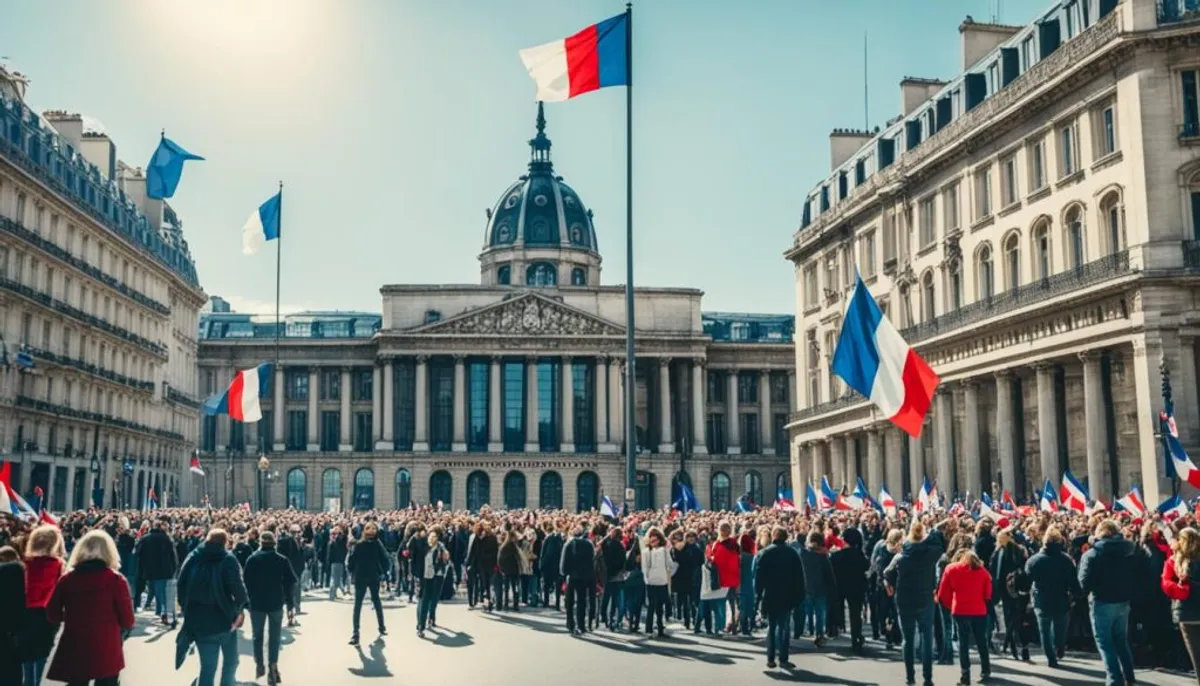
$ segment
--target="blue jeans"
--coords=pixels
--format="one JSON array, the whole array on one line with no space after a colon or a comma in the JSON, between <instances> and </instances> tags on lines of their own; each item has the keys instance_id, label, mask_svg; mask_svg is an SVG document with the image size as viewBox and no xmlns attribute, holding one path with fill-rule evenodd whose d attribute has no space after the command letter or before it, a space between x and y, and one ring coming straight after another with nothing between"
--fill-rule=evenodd
<instances>
[{"instance_id":1,"label":"blue jeans","mask_svg":"<svg viewBox=\"0 0 1200 686\"><path fill-rule=\"evenodd\" d=\"M727 600L723 598L716 599L706 599L701 601L701 614L703 618L706 632L721 634L725 626Z\"/></svg>"},{"instance_id":2,"label":"blue jeans","mask_svg":"<svg viewBox=\"0 0 1200 686\"><path fill-rule=\"evenodd\" d=\"M755 605L755 598L752 592L749 594L742 592L739 596L739 629L742 634L749 635L752 631L754 627ZM747 582L743 582L743 589L747 584Z\"/></svg>"},{"instance_id":3,"label":"blue jeans","mask_svg":"<svg viewBox=\"0 0 1200 686\"><path fill-rule=\"evenodd\" d=\"M1039 631L1040 642L1049 664L1054 665L1058 660L1058 654L1065 649L1067 637L1068 612L1048 612L1034 608Z\"/></svg>"},{"instance_id":4,"label":"blue jeans","mask_svg":"<svg viewBox=\"0 0 1200 686\"><path fill-rule=\"evenodd\" d=\"M959 660L962 680L969 682L970 672L970 638L973 638L978 655L982 675L990 675L990 659L987 632L988 619L986 615L980 616L959 616L952 618L956 624L958 634Z\"/></svg>"},{"instance_id":5,"label":"blue jeans","mask_svg":"<svg viewBox=\"0 0 1200 686\"><path fill-rule=\"evenodd\" d=\"M806 616L811 618L814 638L825 636L826 629L827 598L824 596L810 596L805 597L804 604L804 612Z\"/></svg>"},{"instance_id":6,"label":"blue jeans","mask_svg":"<svg viewBox=\"0 0 1200 686\"><path fill-rule=\"evenodd\" d=\"M933 650L933 606L929 605L917 610L901 610L898 616L903 639L902 649L906 675L910 681L915 678L915 648L914 641L919 634L921 646L922 676L926 684L932 684Z\"/></svg>"},{"instance_id":7,"label":"blue jeans","mask_svg":"<svg viewBox=\"0 0 1200 686\"><path fill-rule=\"evenodd\" d=\"M431 579L422 579L421 583L417 617L417 631L424 631L428 621L432 618L436 621L434 611L441 592L441 583L444 578L435 576Z\"/></svg>"},{"instance_id":8,"label":"blue jeans","mask_svg":"<svg viewBox=\"0 0 1200 686\"><path fill-rule=\"evenodd\" d=\"M936 605L938 613L935 619L941 627L941 642L938 648L938 660L940 664L952 664L954 657L954 631L955 621L949 609L940 605Z\"/></svg>"},{"instance_id":9,"label":"blue jeans","mask_svg":"<svg viewBox=\"0 0 1200 686\"><path fill-rule=\"evenodd\" d=\"M1107 686L1122 686L1134 678L1134 665L1128 637L1128 622L1130 611L1129 602L1108 603L1092 600L1090 609L1090 613L1094 636L1105 667Z\"/></svg>"},{"instance_id":10,"label":"blue jeans","mask_svg":"<svg viewBox=\"0 0 1200 686\"><path fill-rule=\"evenodd\" d=\"M219 658L221 661L221 673L220 686L236 686L236 673L238 665L238 635L236 631L229 631L218 634L197 638L195 642L200 661L200 672L197 686L214 686Z\"/></svg>"},{"instance_id":11,"label":"blue jeans","mask_svg":"<svg viewBox=\"0 0 1200 686\"><path fill-rule=\"evenodd\" d=\"M256 666L278 664L281 641L281 631L283 615L283 610L264 612L251 610L250 615L252 631L252 647ZM267 642L267 662L264 662L263 648L264 638L266 632Z\"/></svg>"},{"instance_id":12,"label":"blue jeans","mask_svg":"<svg viewBox=\"0 0 1200 686\"><path fill-rule=\"evenodd\" d=\"M47 659L39 659L22 663L23 681L24 686L40 686L44 674Z\"/></svg>"},{"instance_id":13,"label":"blue jeans","mask_svg":"<svg viewBox=\"0 0 1200 686\"><path fill-rule=\"evenodd\" d=\"M781 610L767 613L767 658L769 662L774 662L777 653L781 662L788 662L791 634L790 630L791 610Z\"/></svg>"},{"instance_id":14,"label":"blue jeans","mask_svg":"<svg viewBox=\"0 0 1200 686\"><path fill-rule=\"evenodd\" d=\"M174 616L174 611L167 612L167 579L161 580L151 580L147 582L149 593L153 596L155 603L155 614L157 617Z\"/></svg>"},{"instance_id":15,"label":"blue jeans","mask_svg":"<svg viewBox=\"0 0 1200 686\"><path fill-rule=\"evenodd\" d=\"M602 623L609 626L619 626L624 619L625 611L623 600L624 581L609 580L605 583L601 605Z\"/></svg>"}]
</instances>

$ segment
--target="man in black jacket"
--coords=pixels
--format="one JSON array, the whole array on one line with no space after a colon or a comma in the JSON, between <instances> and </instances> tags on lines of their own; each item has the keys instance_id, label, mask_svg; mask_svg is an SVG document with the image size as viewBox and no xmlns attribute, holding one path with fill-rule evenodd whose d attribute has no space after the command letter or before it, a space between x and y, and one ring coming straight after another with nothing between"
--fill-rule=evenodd
<instances>
[{"instance_id":1,"label":"man in black jacket","mask_svg":"<svg viewBox=\"0 0 1200 686\"><path fill-rule=\"evenodd\" d=\"M256 670L256 679L267 673L269 686L274 686L279 683L278 663L283 609L286 604L290 621L295 611L293 589L298 582L292 566L288 560L277 552L274 534L268 531L261 536L261 548L250 556L244 568L244 579L249 600L253 648ZM268 662L270 669L268 674L263 658L263 637L264 623L268 634Z\"/></svg>"},{"instance_id":2,"label":"man in black jacket","mask_svg":"<svg viewBox=\"0 0 1200 686\"><path fill-rule=\"evenodd\" d=\"M861 651L866 641L863 634L862 617L866 594L866 578L870 565L862 549L863 539L860 530L850 527L843 532L842 537L847 546L830 554L830 562L836 578L839 598L844 602L849 611L852 650Z\"/></svg>"},{"instance_id":3,"label":"man in black jacket","mask_svg":"<svg viewBox=\"0 0 1200 686\"><path fill-rule=\"evenodd\" d=\"M304 554L302 549L300 536L301 532L299 524L292 524L290 534L286 532L280 535L277 544L277 552L288 561L296 578L300 578L304 568ZM296 614L302 613L301 601L303 588L297 583L291 586L291 606ZM289 614L289 628L297 625L294 614Z\"/></svg>"},{"instance_id":4,"label":"man in black jacket","mask_svg":"<svg viewBox=\"0 0 1200 686\"><path fill-rule=\"evenodd\" d=\"M560 569L561 576L566 579L566 602L567 625L571 635L581 635L587 631L587 600L595 583L595 553L592 543L584 537L584 527L578 523L572 531L572 537L563 548Z\"/></svg>"},{"instance_id":5,"label":"man in black jacket","mask_svg":"<svg viewBox=\"0 0 1200 686\"><path fill-rule=\"evenodd\" d=\"M178 567L175 545L168 533L171 520L164 518L158 521L157 527L153 529L137 543L135 554L138 560L138 569L140 578L146 581L155 601L156 614L164 625L174 625L176 621L175 607L167 608L167 582L174 577ZM168 622L168 610L170 617Z\"/></svg>"},{"instance_id":6,"label":"man in black jacket","mask_svg":"<svg viewBox=\"0 0 1200 686\"><path fill-rule=\"evenodd\" d=\"M626 551L621 539L622 531L620 527L614 526L608 531L608 535L601 543L600 552L604 559L605 578L604 589L600 608L602 623L613 631L619 631L620 625L624 618L624 609L621 605L622 592L627 575L625 571Z\"/></svg>"},{"instance_id":7,"label":"man in black jacket","mask_svg":"<svg viewBox=\"0 0 1200 686\"><path fill-rule=\"evenodd\" d=\"M767 664L769 668L776 668L775 656L778 652L779 664L788 669L795 667L789 660L790 634L790 620L792 611L802 603L805 596L804 573L800 555L787 544L788 533L785 527L775 526L772 533L772 543L758 553L755 569L754 585L758 603L768 622L767 643Z\"/></svg>"},{"instance_id":8,"label":"man in black jacket","mask_svg":"<svg viewBox=\"0 0 1200 686\"><path fill-rule=\"evenodd\" d=\"M195 637L196 649L200 659L200 684L213 683L219 659L221 662L220 684L234 684L238 663L237 633L244 621L244 612L248 599L238 561L227 551L228 535L223 529L215 528L209 531L204 544L194 550L183 565L178 582L178 593L183 615L183 630Z\"/></svg>"},{"instance_id":9,"label":"man in black jacket","mask_svg":"<svg viewBox=\"0 0 1200 686\"><path fill-rule=\"evenodd\" d=\"M559 562L561 561L564 539L561 533L557 530L552 522L548 521L543 524L546 535L543 541L539 559L542 563L540 569L542 580L543 605L548 608L551 591L554 596L554 606L556 611L561 610L561 598L562 594Z\"/></svg>"},{"instance_id":10,"label":"man in black jacket","mask_svg":"<svg viewBox=\"0 0 1200 686\"><path fill-rule=\"evenodd\" d=\"M1135 546L1121 535L1117 523L1112 520L1102 520L1096 528L1094 544L1081 558L1078 570L1078 580L1082 589L1090 598L1091 620L1097 648L1101 655L1109 684L1134 683L1135 677L1128 629L1131 597L1136 584L1130 581L1138 578L1138 562L1135 556Z\"/></svg>"},{"instance_id":11,"label":"man in black jacket","mask_svg":"<svg viewBox=\"0 0 1200 686\"><path fill-rule=\"evenodd\" d=\"M946 546L942 531L945 521L938 524L933 532L926 537L924 525L918 520L912 523L907 539L884 573L889 593L894 596L903 639L903 653L907 684L915 684L915 654L914 639L919 631L920 636L923 679L926 686L932 686L933 606L936 564Z\"/></svg>"}]
</instances>

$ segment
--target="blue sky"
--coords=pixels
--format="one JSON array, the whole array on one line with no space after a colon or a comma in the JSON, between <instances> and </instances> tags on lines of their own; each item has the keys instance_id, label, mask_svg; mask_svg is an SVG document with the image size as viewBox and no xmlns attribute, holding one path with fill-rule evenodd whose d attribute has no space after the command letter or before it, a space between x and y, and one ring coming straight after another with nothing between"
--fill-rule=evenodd
<instances>
[{"instance_id":1,"label":"blue sky","mask_svg":"<svg viewBox=\"0 0 1200 686\"><path fill-rule=\"evenodd\" d=\"M145 165L162 130L207 161L188 165L175 199L205 289L247 308L269 308L274 298L274 251L247 258L240 253L240 228L251 211L285 181L282 303L287 308L379 310L379 286L394 283L477 283L486 209L525 168L535 112L532 84L516 51L564 36L625 9L612 0L342 0L98 0L91 2L0 0L0 57L32 78L30 105L81 112L100 121L130 164ZM805 193L829 171L828 134L832 128L863 126L863 31L869 35L870 122L873 127L898 114L902 76L949 77L960 71L961 49L957 27L967 14L986 21L990 0L757 0L745 3L711 0L642 0L634 7L635 283L640 286L688 286L705 290L705 310L793 312L793 268L780 256L789 244ZM624 92L612 88L546 107L556 169L595 213L605 284L624 283ZM1002 0L1001 21L1024 24L1050 4L1047 0Z\"/></svg>"}]
</instances>

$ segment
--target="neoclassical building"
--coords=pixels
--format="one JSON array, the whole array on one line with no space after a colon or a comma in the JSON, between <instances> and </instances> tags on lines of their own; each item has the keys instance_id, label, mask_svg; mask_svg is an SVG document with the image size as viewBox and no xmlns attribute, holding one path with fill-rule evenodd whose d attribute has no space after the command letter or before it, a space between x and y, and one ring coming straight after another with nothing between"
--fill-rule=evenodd
<instances>
[{"instance_id":1,"label":"neoclassical building","mask_svg":"<svg viewBox=\"0 0 1200 686\"><path fill-rule=\"evenodd\" d=\"M325 312L286 316L281 334L280 362L261 423L245 425L220 416L202 420L199 449L212 477L194 482L195 497L205 490L214 502L261 502L304 509L394 507L441 502L452 508L506 507L593 508L605 493L620 503L624 494L624 406L636 402L638 465L636 506L659 507L669 504L675 480L690 482L704 507L729 509L743 492L768 504L789 479L785 424L793 408L793 316L701 312L701 291L688 288L640 288L635 291L637 385L631 394L624 389L625 323L624 287L601 285L602 259L592 212L554 170L541 107L527 173L506 189L487 215L478 285L383 285L381 313ZM232 313L216 298L200 323L200 385L206 395L227 386L234 370L274 359L275 318Z\"/></svg>"},{"instance_id":2,"label":"neoclassical building","mask_svg":"<svg viewBox=\"0 0 1200 686\"><path fill-rule=\"evenodd\" d=\"M874 490L886 481L895 495L912 493L926 474L949 493L1007 488L1024 497L1069 469L1103 499L1137 485L1152 506L1170 492L1156 435L1161 362L1173 380L1179 433L1194 455L1200 448L1200 403L1196 380L1200 259L1200 27L1193 3L1174 0L1074 0L1061 3L1025 27L963 22L963 73L948 81L908 78L901 83L901 115L876 132L836 131L831 135L832 172L805 198L801 225L786 256L796 265L798 409L790 421L794 480L829 476L838 484L863 474ZM829 371L841 317L856 267L891 321L941 376L942 383L922 435L911 439L883 421L864 398L849 392Z\"/></svg>"},{"instance_id":3,"label":"neoclassical building","mask_svg":"<svg viewBox=\"0 0 1200 686\"><path fill-rule=\"evenodd\" d=\"M147 198L145 173L119 161L115 145L105 133L86 129L82 115L55 110L39 115L25 103L26 77L0 67L0 444L4 459L13 461L13 484L27 496L40 488L50 508L60 511L98 503L138 507L151 487L161 502L176 502L198 431L196 317L206 301L177 215L166 202Z\"/></svg>"}]
</instances>

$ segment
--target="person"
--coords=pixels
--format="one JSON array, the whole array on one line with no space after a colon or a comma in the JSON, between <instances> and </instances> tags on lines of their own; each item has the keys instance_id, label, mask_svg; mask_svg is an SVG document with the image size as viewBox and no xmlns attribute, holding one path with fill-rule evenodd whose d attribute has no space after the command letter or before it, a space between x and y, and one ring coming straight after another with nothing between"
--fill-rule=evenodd
<instances>
[{"instance_id":1,"label":"person","mask_svg":"<svg viewBox=\"0 0 1200 686\"><path fill-rule=\"evenodd\" d=\"M878 631L884 639L886 650L890 651L899 640L899 630L897 621L895 604L888 595L884 573L895 556L900 552L904 536L903 529L896 528L890 530L876 542L872 552L870 573L873 590L873 601L875 608L873 616L878 618L872 625L873 631Z\"/></svg>"},{"instance_id":2,"label":"person","mask_svg":"<svg viewBox=\"0 0 1200 686\"><path fill-rule=\"evenodd\" d=\"M552 521L546 520L543 525L545 536L542 542L540 554L540 571L542 578L542 605L546 607L550 606L550 593L554 594L554 607L556 611L561 610L561 598L562 592L560 572L558 561L560 561L564 544L564 538Z\"/></svg>"},{"instance_id":3,"label":"person","mask_svg":"<svg viewBox=\"0 0 1200 686\"><path fill-rule=\"evenodd\" d=\"M627 552L622 542L622 531L620 527L614 526L607 531L607 535L600 542L598 553L603 558L604 574L604 589L600 604L601 623L612 631L619 631L621 622L625 613L623 606L623 592L628 575L625 567ZM651 630L652 618L647 621L647 630Z\"/></svg>"},{"instance_id":4,"label":"person","mask_svg":"<svg viewBox=\"0 0 1200 686\"><path fill-rule=\"evenodd\" d=\"M753 583L753 562L759 548L754 527L750 524L746 524L741 535L738 539L739 553L739 578L740 582L737 592L737 599L738 619L734 633L751 638L754 627L755 613L755 591Z\"/></svg>"},{"instance_id":5,"label":"person","mask_svg":"<svg viewBox=\"0 0 1200 686\"><path fill-rule=\"evenodd\" d=\"M803 564L798 553L788 545L788 530L782 526L775 526L772 531L772 543L756 554L753 570L756 599L767 621L767 668L776 668L776 656L785 670L795 667L789 660L789 653L791 633L789 624L793 610L803 602L806 594Z\"/></svg>"},{"instance_id":6,"label":"person","mask_svg":"<svg viewBox=\"0 0 1200 686\"><path fill-rule=\"evenodd\" d=\"M476 525L475 536L470 546L467 558L469 573L469 583L473 584L475 601L481 603L487 598L486 611L491 612L494 607L495 600L493 592L493 576L498 563L499 543L489 523L485 521Z\"/></svg>"},{"instance_id":7,"label":"person","mask_svg":"<svg viewBox=\"0 0 1200 686\"><path fill-rule=\"evenodd\" d=\"M244 570L244 581L249 600L253 650L256 669L256 679L266 675L270 686L278 685L281 679L278 667L281 641L281 629L285 604L290 620L295 610L293 588L299 583L291 563L277 551L277 541L273 532L265 531L261 537L261 547L248 558ZM264 663L263 648L264 628L267 634L267 659Z\"/></svg>"},{"instance_id":8,"label":"person","mask_svg":"<svg viewBox=\"0 0 1200 686\"><path fill-rule=\"evenodd\" d=\"M439 532L436 527L428 533L426 550L423 559L423 563L420 568L414 567L414 573L419 573L421 577L419 602L417 614L417 636L424 639L427 622L436 604L445 582L450 555L444 544L440 540Z\"/></svg>"},{"instance_id":9,"label":"person","mask_svg":"<svg viewBox=\"0 0 1200 686\"><path fill-rule=\"evenodd\" d=\"M329 588L328 599L332 601L336 600L340 594L344 593L347 586L345 573L348 554L348 545L344 530L339 526L335 526L331 532L326 551L326 564L328 568Z\"/></svg>"},{"instance_id":10,"label":"person","mask_svg":"<svg viewBox=\"0 0 1200 686\"><path fill-rule=\"evenodd\" d=\"M996 596L1001 605L1004 619L1005 633L1003 648L1009 649L1014 659L1029 660L1029 654L1022 628L1025 622L1029 581L1025 573L1026 559L1026 551L1015 539L1014 529L1009 527L1000 531L996 538L996 546L989 564Z\"/></svg>"},{"instance_id":11,"label":"person","mask_svg":"<svg viewBox=\"0 0 1200 686\"><path fill-rule=\"evenodd\" d=\"M249 600L237 559L228 551L229 537L224 528L209 529L202 546L196 548L184 563L179 576L178 593L183 616L182 630L193 636L200 662L198 686L214 686L219 662L221 669L220 686L234 686L238 662L238 632L245 619L244 610Z\"/></svg>"},{"instance_id":12,"label":"person","mask_svg":"<svg viewBox=\"0 0 1200 686\"><path fill-rule=\"evenodd\" d=\"M572 538L564 546L560 563L560 576L566 579L566 595L565 604L567 628L572 635L581 635L587 631L587 610L588 594L591 593L596 580L595 567L595 557L593 545L585 538L585 530L582 524L576 524L572 531Z\"/></svg>"},{"instance_id":13,"label":"person","mask_svg":"<svg viewBox=\"0 0 1200 686\"><path fill-rule=\"evenodd\" d=\"M730 617L731 623L726 626L726 605L736 600L736 590L740 584L740 549L738 543L733 537L733 527L731 521L725 520L718 523L718 538L710 544L705 556L715 569L725 602L714 608L716 612L716 633L731 632L734 618Z\"/></svg>"},{"instance_id":14,"label":"person","mask_svg":"<svg viewBox=\"0 0 1200 686\"><path fill-rule=\"evenodd\" d=\"M852 651L861 651L865 644L862 621L864 604L867 590L867 575L870 568L870 563L863 551L864 543L862 533L856 528L848 528L843 532L842 539L846 545L830 554L829 560L840 596L849 610L849 624Z\"/></svg>"},{"instance_id":15,"label":"person","mask_svg":"<svg viewBox=\"0 0 1200 686\"><path fill-rule=\"evenodd\" d=\"M921 647L922 675L925 686L932 686L933 648L933 607L935 568L945 546L945 540L941 530L946 522L939 523L927 537L924 524L919 520L914 520L899 553L895 555L884 573L888 594L894 598L902 636L902 648L907 685L915 684L915 641L919 635Z\"/></svg>"},{"instance_id":16,"label":"person","mask_svg":"<svg viewBox=\"0 0 1200 686\"><path fill-rule=\"evenodd\" d=\"M18 649L18 641L23 630L26 614L25 570L17 551L10 546L2 546L0 550L0 684L21 684L23 667Z\"/></svg>"},{"instance_id":17,"label":"person","mask_svg":"<svg viewBox=\"0 0 1200 686\"><path fill-rule=\"evenodd\" d=\"M1078 578L1082 591L1088 594L1090 602L1090 615L1097 648L1104 664L1107 686L1122 686L1135 680L1134 667L1129 638L1128 623L1132 590L1132 580L1137 578L1138 570L1134 555L1136 546L1122 536L1116 522L1106 518L1095 527L1092 547L1081 557L1078 569Z\"/></svg>"},{"instance_id":18,"label":"person","mask_svg":"<svg viewBox=\"0 0 1200 686\"><path fill-rule=\"evenodd\" d=\"M669 585L678 565L673 558L662 530L657 527L651 527L646 536L646 545L641 554L641 564L647 598L649 602L647 614L646 630L648 635L655 631L655 619L657 616L657 637L665 637L664 615L669 599ZM621 563L625 562L623 553Z\"/></svg>"},{"instance_id":19,"label":"person","mask_svg":"<svg viewBox=\"0 0 1200 686\"><path fill-rule=\"evenodd\" d=\"M519 612L520 598L520 575L521 571L520 556L517 541L516 531L510 530L504 533L503 542L499 547L498 560L498 565L502 580L498 609L503 612L508 608L511 597L511 609L515 612Z\"/></svg>"},{"instance_id":20,"label":"person","mask_svg":"<svg viewBox=\"0 0 1200 686\"><path fill-rule=\"evenodd\" d=\"M799 553L803 565L804 581L806 590L805 599L805 615L813 615L814 645L820 649L826 642L826 626L828 603L828 598L835 588L834 574L825 545L825 537L820 530L813 530L807 535L806 546Z\"/></svg>"},{"instance_id":21,"label":"person","mask_svg":"<svg viewBox=\"0 0 1200 686\"><path fill-rule=\"evenodd\" d=\"M704 554L696 542L696 535L693 531L684 532L677 530L673 537L675 552L675 557L678 567L673 577L671 586L677 612L677 617L681 618L685 629L694 629L698 634L698 603L693 596L693 589L704 561Z\"/></svg>"},{"instance_id":22,"label":"person","mask_svg":"<svg viewBox=\"0 0 1200 686\"><path fill-rule=\"evenodd\" d=\"M279 535L276 542L276 552L289 562L294 575L298 581L303 574L304 564L304 554L301 537L301 527L297 524L292 524L289 530ZM292 596L288 605L290 610L288 618L288 626L294 628L297 624L296 615L302 613L302 607L303 585L298 582L289 586Z\"/></svg>"},{"instance_id":23,"label":"person","mask_svg":"<svg viewBox=\"0 0 1200 686\"><path fill-rule=\"evenodd\" d=\"M623 601L626 620L630 632L635 634L640 633L640 626L642 610L645 604L646 596L645 576L642 567L642 546L640 540L635 537L631 541L625 564L625 569L628 573L623 594Z\"/></svg>"},{"instance_id":24,"label":"person","mask_svg":"<svg viewBox=\"0 0 1200 686\"><path fill-rule=\"evenodd\" d=\"M347 568L354 582L354 603L352 623L352 636L348 644L355 646L359 645L360 616L364 597L369 591L378 624L378 632L381 638L387 635L379 592L381 578L387 564L387 553L378 539L378 525L369 521L362 529L363 539L355 544L348 557Z\"/></svg>"},{"instance_id":25,"label":"person","mask_svg":"<svg viewBox=\"0 0 1200 686\"><path fill-rule=\"evenodd\" d=\"M24 686L39 686L59 627L47 620L46 607L55 586L64 573L65 546L61 533L55 526L43 525L36 528L28 538L25 555L26 603L24 628L20 640Z\"/></svg>"},{"instance_id":26,"label":"person","mask_svg":"<svg viewBox=\"0 0 1200 686\"><path fill-rule=\"evenodd\" d=\"M1166 561L1161 578L1161 587L1166 596L1171 599L1173 620L1177 623L1194 670L1197 668L1197 653L1200 649L1200 591L1192 592L1200 586L1200 530L1189 527L1181 530L1172 545L1173 554Z\"/></svg>"},{"instance_id":27,"label":"person","mask_svg":"<svg viewBox=\"0 0 1200 686\"><path fill-rule=\"evenodd\" d=\"M1041 550L1031 557L1026 564L1025 570L1032 584L1032 597L1041 643L1049 668L1057 667L1064 654L1067 640L1068 616L1072 598L1081 595L1075 564L1065 549L1066 541L1058 526L1049 526L1043 536L1043 544Z\"/></svg>"},{"instance_id":28,"label":"person","mask_svg":"<svg viewBox=\"0 0 1200 686\"><path fill-rule=\"evenodd\" d=\"M157 525L139 540L136 545L137 568L140 581L146 582L147 593L153 597L155 605L155 613L163 625L174 627L177 621L175 607L167 607L167 590L168 580L174 578L179 566L174 543L168 533L171 523L170 518L164 517L157 520Z\"/></svg>"},{"instance_id":29,"label":"person","mask_svg":"<svg viewBox=\"0 0 1200 686\"><path fill-rule=\"evenodd\" d=\"M130 585L118 572L121 562L114 540L105 532L99 529L88 532L76 542L69 560L70 571L57 582L46 606L47 621L64 626L47 675L49 680L65 682L73 686L94 682L95 686L118 686L120 673L124 668L123 635L133 629L135 622Z\"/></svg>"},{"instance_id":30,"label":"person","mask_svg":"<svg viewBox=\"0 0 1200 686\"><path fill-rule=\"evenodd\" d=\"M988 651L987 620L987 606L992 594L991 575L970 546L959 551L953 562L945 567L937 593L939 602L950 610L958 633L959 662L961 674L958 686L970 686L970 637L974 637L980 663L981 682L990 678L990 664Z\"/></svg>"}]
</instances>

